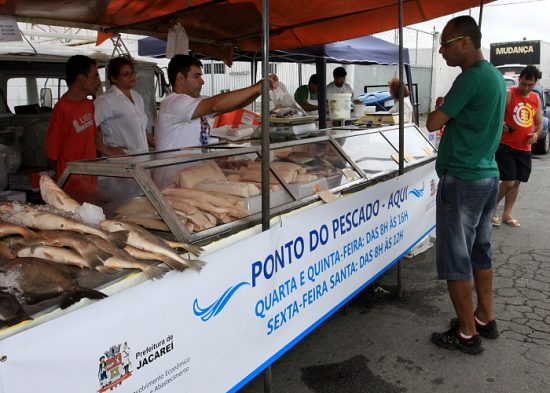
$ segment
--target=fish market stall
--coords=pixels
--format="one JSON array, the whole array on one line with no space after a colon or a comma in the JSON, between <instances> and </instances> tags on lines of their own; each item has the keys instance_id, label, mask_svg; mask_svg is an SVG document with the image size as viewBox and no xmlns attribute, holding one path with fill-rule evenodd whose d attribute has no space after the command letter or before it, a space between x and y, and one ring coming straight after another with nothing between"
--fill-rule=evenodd
<instances>
[{"instance_id":1,"label":"fish market stall","mask_svg":"<svg viewBox=\"0 0 550 393\"><path fill-rule=\"evenodd\" d=\"M405 174L398 176L398 126L363 128L354 126L318 132L317 136L270 144L270 177L271 229L260 231L259 161L261 157L260 148L250 141L198 148L70 163L71 174L97 175L108 197L103 206L107 220L98 224L111 235L133 233L133 227L113 228L118 221L139 225L163 241L202 246L202 267L165 271L162 278L147 281L145 273L124 274L91 288L109 296L100 300L84 299L64 310L50 307L35 314L25 305L34 320L0 330L0 392L118 391L129 392L236 391L285 352L392 265L431 230L435 222L435 150L415 125L406 125ZM131 242L129 236L123 240L138 247L148 238ZM199 261L185 250L179 257ZM37 208L39 216L47 213ZM126 192L116 194L117 187Z\"/></svg>"}]
</instances>

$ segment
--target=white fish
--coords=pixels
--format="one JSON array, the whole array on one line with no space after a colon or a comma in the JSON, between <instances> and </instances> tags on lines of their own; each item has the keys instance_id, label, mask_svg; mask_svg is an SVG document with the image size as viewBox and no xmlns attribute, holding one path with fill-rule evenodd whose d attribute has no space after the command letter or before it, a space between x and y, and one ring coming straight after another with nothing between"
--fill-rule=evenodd
<instances>
[{"instance_id":1,"label":"white fish","mask_svg":"<svg viewBox=\"0 0 550 393\"><path fill-rule=\"evenodd\" d=\"M136 260L132 261L126 258L122 258L115 256L113 256L104 261L104 266L115 269L138 269L142 271L148 279L152 280L154 279L161 278L166 272L165 268L163 269L153 265L149 265L145 263Z\"/></svg>"},{"instance_id":2,"label":"white fish","mask_svg":"<svg viewBox=\"0 0 550 393\"><path fill-rule=\"evenodd\" d=\"M179 271L183 271L187 267L179 262L172 259L164 255L154 253L149 251L138 249L129 245L124 246L124 250L135 258L141 260L147 260L158 261L163 263L171 268ZM193 260L189 263L198 262L204 264L204 262L199 260Z\"/></svg>"},{"instance_id":3,"label":"white fish","mask_svg":"<svg viewBox=\"0 0 550 393\"><path fill-rule=\"evenodd\" d=\"M69 265L77 266L81 268L86 268L95 269L95 267L101 265L101 261L91 264L78 253L68 248L47 246L34 246L20 249L17 253L17 257L31 257L45 259L54 262Z\"/></svg>"},{"instance_id":4,"label":"white fish","mask_svg":"<svg viewBox=\"0 0 550 393\"><path fill-rule=\"evenodd\" d=\"M202 247L182 242L175 242L163 239L166 244L172 248L176 249L178 248L182 248L187 251L196 256L199 256L203 249Z\"/></svg>"},{"instance_id":5,"label":"white fish","mask_svg":"<svg viewBox=\"0 0 550 393\"><path fill-rule=\"evenodd\" d=\"M174 261L199 271L203 268L204 262L186 259L182 257L170 247L166 242L144 229L136 225L120 221L110 220L106 220L99 223L101 228L111 233L123 235L125 243L141 250L149 251L158 254L163 255ZM173 269L182 270L174 266L170 265Z\"/></svg>"},{"instance_id":6,"label":"white fish","mask_svg":"<svg viewBox=\"0 0 550 393\"><path fill-rule=\"evenodd\" d=\"M125 251L117 247L101 238L91 235L86 236L87 240L105 253L110 254L108 258L103 261L103 265L109 268L116 269L138 269L142 271L148 279L153 279L162 277L167 271L156 266L146 264L139 261ZM100 267L96 267L96 270L103 271Z\"/></svg>"},{"instance_id":7,"label":"white fish","mask_svg":"<svg viewBox=\"0 0 550 393\"><path fill-rule=\"evenodd\" d=\"M59 247L67 247L73 249L85 259L93 266L101 265L105 259L111 256L97 247L87 239L85 235L76 232L68 231L41 231L36 234L41 237L38 241L32 241L20 242L21 245L32 246L41 245Z\"/></svg>"},{"instance_id":8,"label":"white fish","mask_svg":"<svg viewBox=\"0 0 550 393\"><path fill-rule=\"evenodd\" d=\"M69 212L74 214L79 207L81 207L80 203L73 199L69 196L48 176L42 175L39 182L40 192L43 200L49 205L63 211Z\"/></svg>"},{"instance_id":9,"label":"white fish","mask_svg":"<svg viewBox=\"0 0 550 393\"><path fill-rule=\"evenodd\" d=\"M31 230L22 226L14 224L4 221L0 219L0 238L13 235L20 235L27 239L34 239L38 238L36 234Z\"/></svg>"},{"instance_id":10,"label":"white fish","mask_svg":"<svg viewBox=\"0 0 550 393\"><path fill-rule=\"evenodd\" d=\"M5 220L12 223L36 229L45 230L59 230L79 232L79 233L96 235L108 241L116 242L114 237L107 233L97 228L79 222L71 218L62 216L54 213L39 210L27 204L11 203L2 203L0 206L0 213Z\"/></svg>"}]
</instances>

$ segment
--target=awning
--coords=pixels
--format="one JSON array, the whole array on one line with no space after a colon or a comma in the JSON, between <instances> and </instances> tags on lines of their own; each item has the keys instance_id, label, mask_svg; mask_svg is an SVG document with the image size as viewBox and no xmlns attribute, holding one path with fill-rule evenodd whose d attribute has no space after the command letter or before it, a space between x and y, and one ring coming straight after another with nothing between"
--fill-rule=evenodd
<instances>
[{"instance_id":1,"label":"awning","mask_svg":"<svg viewBox=\"0 0 550 393\"><path fill-rule=\"evenodd\" d=\"M13 15L20 21L87 28L103 31L111 31L142 34L165 39L169 28L177 22L184 26L189 37L191 49L197 52L218 56L230 63L234 47L241 51L257 51L261 50L262 25L261 10L263 0L44 0L0 0L0 15ZM278 0L270 2L270 48L275 50L297 48L350 39L392 29L398 27L398 0ZM408 25L450 14L480 5L480 0L457 0L453 1L431 0L404 0L404 24Z\"/></svg>"}]
</instances>

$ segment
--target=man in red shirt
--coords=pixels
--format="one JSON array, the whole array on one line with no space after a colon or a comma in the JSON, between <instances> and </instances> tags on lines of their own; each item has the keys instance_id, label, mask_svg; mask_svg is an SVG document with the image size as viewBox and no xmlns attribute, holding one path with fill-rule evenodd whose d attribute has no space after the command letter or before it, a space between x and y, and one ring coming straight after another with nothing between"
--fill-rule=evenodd
<instances>
[{"instance_id":1,"label":"man in red shirt","mask_svg":"<svg viewBox=\"0 0 550 393\"><path fill-rule=\"evenodd\" d=\"M527 182L531 171L531 145L536 143L543 127L542 118L542 105L538 95L532 91L541 76L540 70L533 66L527 66L521 71L518 86L510 88L507 93L507 103L502 136L500 144L495 156L499 169L501 182L499 186L499 193L496 205L504 198L504 208L501 220L498 216L493 217L492 224L498 227L502 222L514 227L520 227L520 222L512 216L512 210L518 194L520 182Z\"/></svg>"},{"instance_id":2,"label":"man in red shirt","mask_svg":"<svg viewBox=\"0 0 550 393\"><path fill-rule=\"evenodd\" d=\"M96 147L95 138L97 130L94 120L94 103L87 97L95 95L101 84L97 67L96 61L86 56L76 55L69 58L66 67L66 81L69 87L68 91L60 98L53 110L46 136L46 153L52 167L56 169L57 179L61 176L69 161L92 159L96 158ZM86 193L95 190L96 178L92 176L71 175L64 187L65 191L81 202L86 198Z\"/></svg>"}]
</instances>

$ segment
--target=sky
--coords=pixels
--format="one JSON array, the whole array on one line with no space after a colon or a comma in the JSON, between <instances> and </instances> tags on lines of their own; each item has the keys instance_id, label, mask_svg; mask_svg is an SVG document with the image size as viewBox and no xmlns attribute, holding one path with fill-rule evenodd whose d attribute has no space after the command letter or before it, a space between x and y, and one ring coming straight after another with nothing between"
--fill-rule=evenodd
<instances>
[{"instance_id":1,"label":"sky","mask_svg":"<svg viewBox=\"0 0 550 393\"><path fill-rule=\"evenodd\" d=\"M490 43L500 42L528 40L539 40L550 42L550 0L498 0L484 5L481 28L482 32L482 47L489 48ZM445 26L446 22L454 16L465 14L469 14L477 20L479 17L479 7L473 9L414 25L409 26L420 30L431 32L434 30L441 32Z\"/></svg>"}]
</instances>

